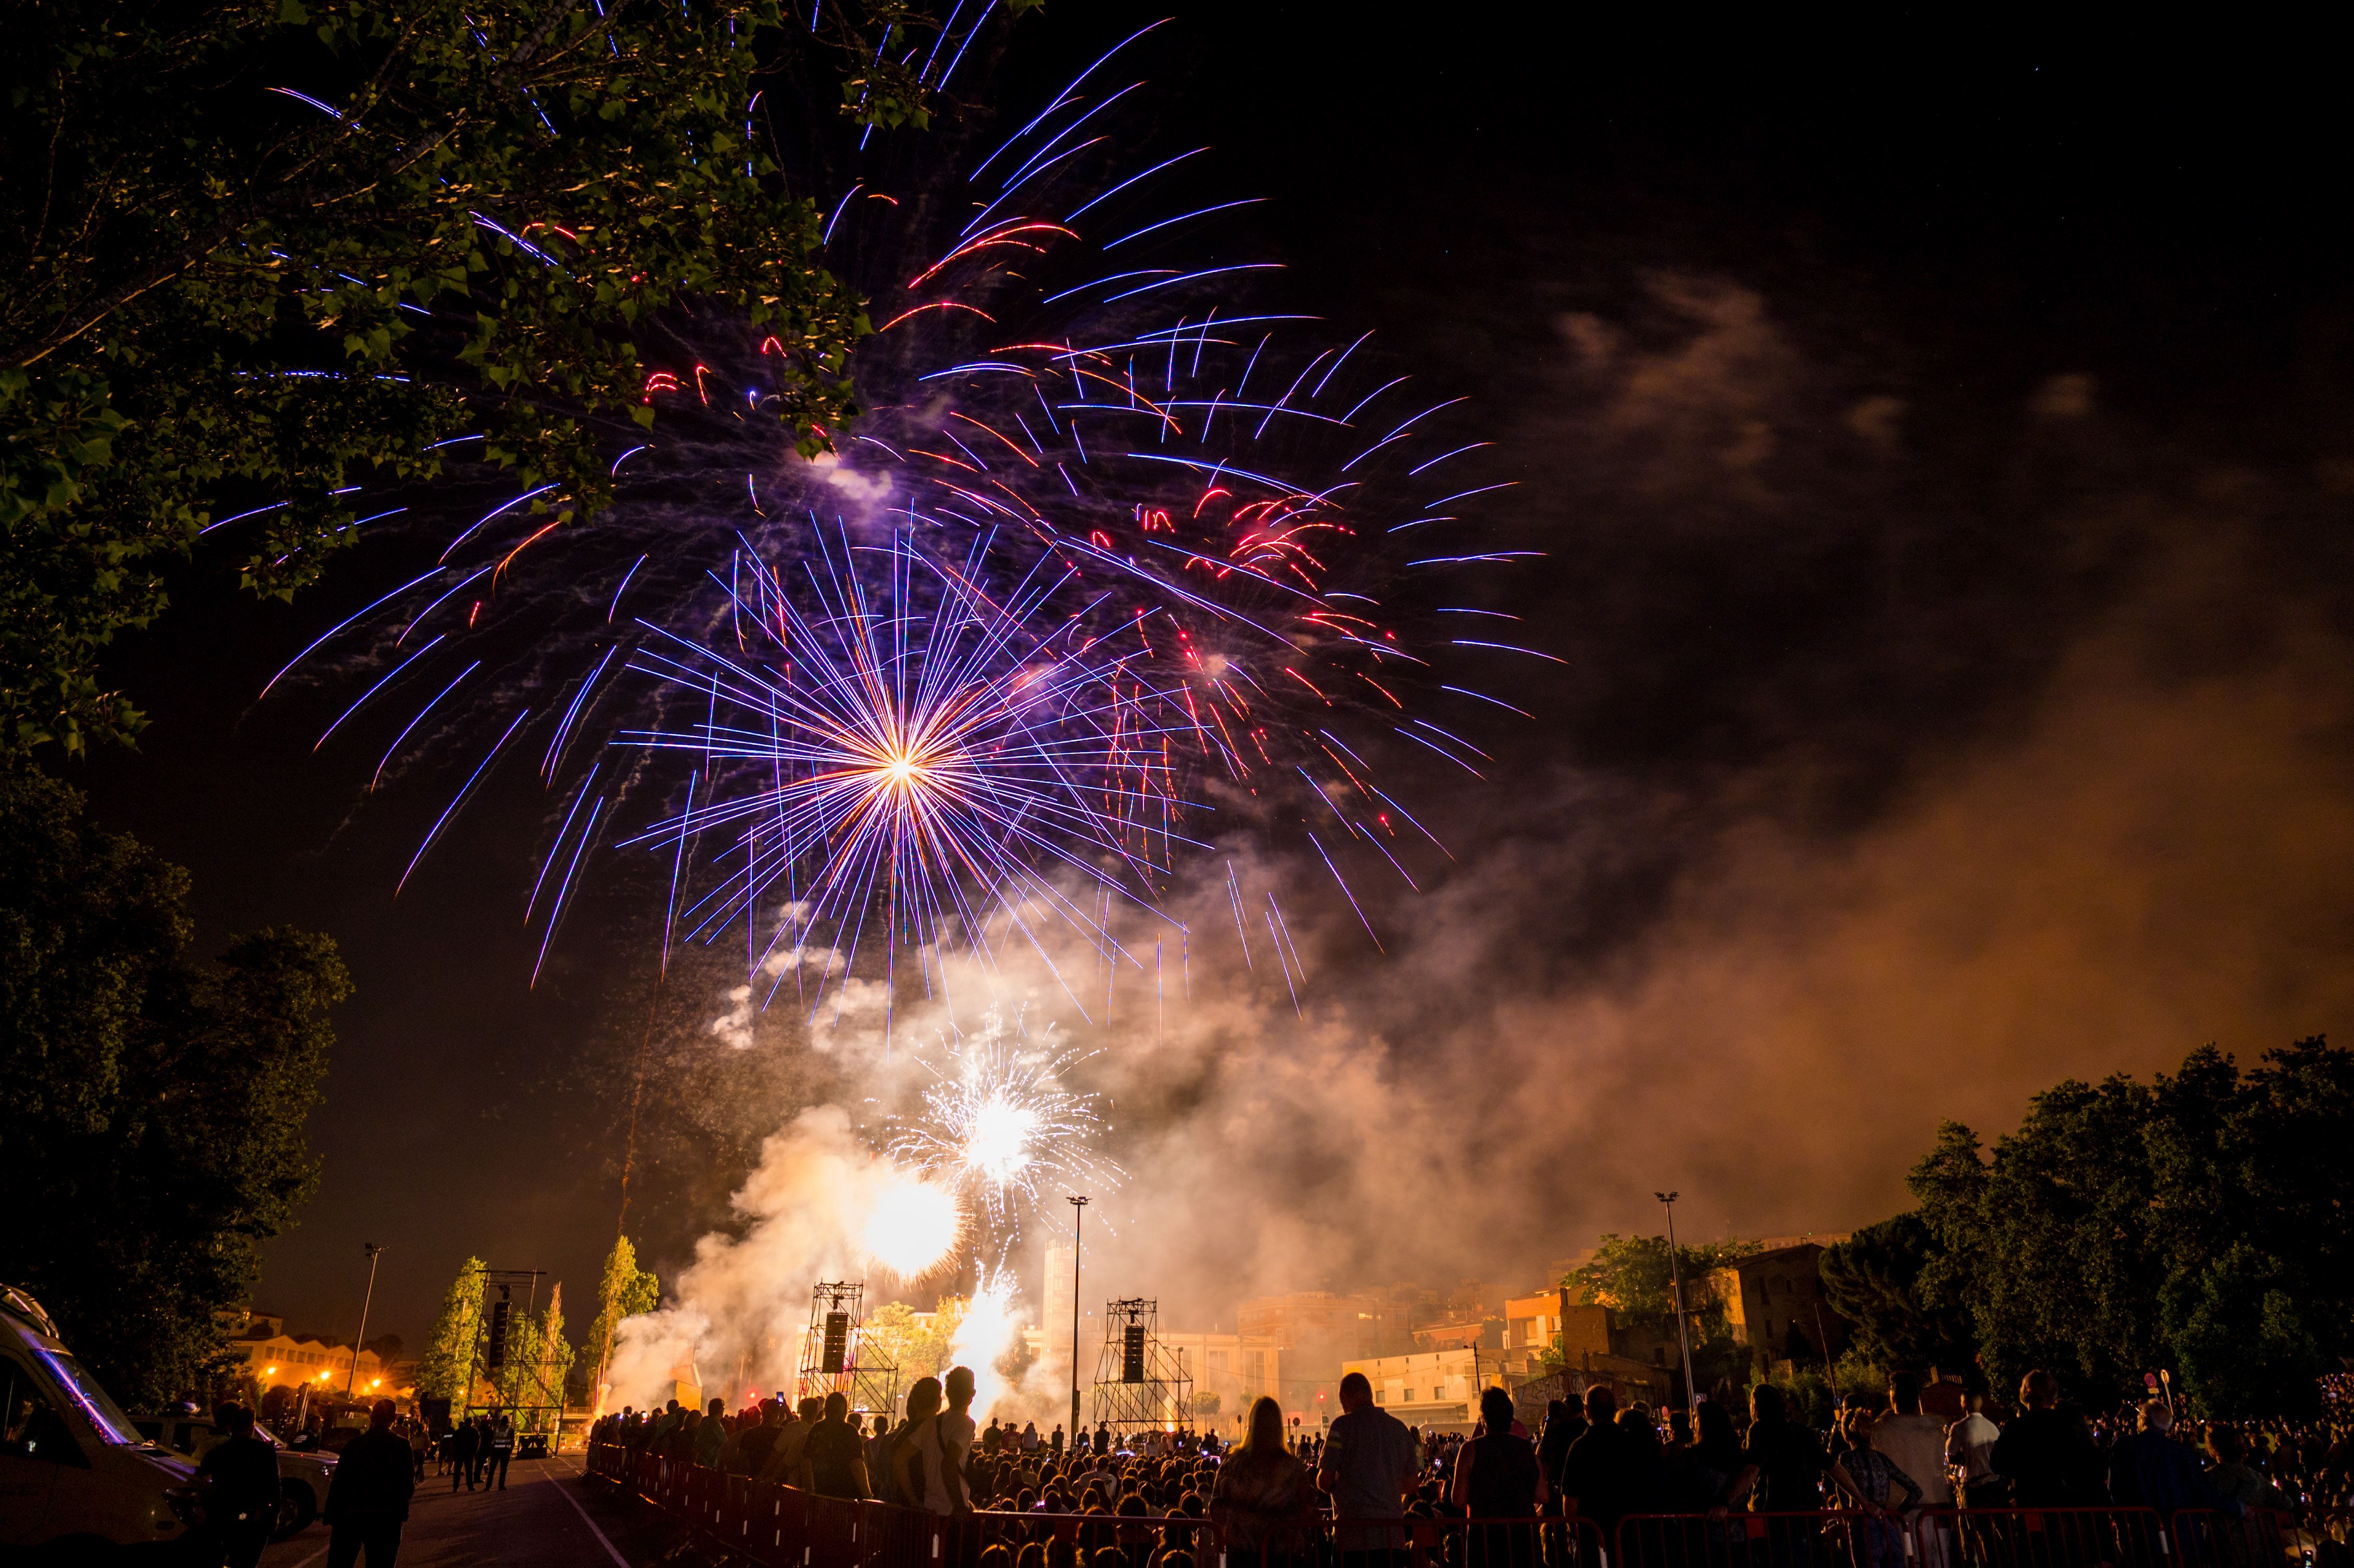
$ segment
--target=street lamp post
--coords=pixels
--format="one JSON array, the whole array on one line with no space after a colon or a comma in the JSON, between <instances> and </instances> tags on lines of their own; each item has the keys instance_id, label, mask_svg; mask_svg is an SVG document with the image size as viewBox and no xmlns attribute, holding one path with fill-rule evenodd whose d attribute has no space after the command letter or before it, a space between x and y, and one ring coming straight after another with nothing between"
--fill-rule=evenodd
<instances>
[{"instance_id":1,"label":"street lamp post","mask_svg":"<svg viewBox=\"0 0 2354 1568\"><path fill-rule=\"evenodd\" d=\"M1080 1430L1079 1357L1080 1351L1079 1325L1080 1255L1079 1250L1084 1212L1090 1200L1087 1196L1072 1195L1067 1200L1074 1208L1074 1278L1072 1313L1071 1415L1071 1441L1066 1452L1076 1452Z\"/></svg>"},{"instance_id":2,"label":"street lamp post","mask_svg":"<svg viewBox=\"0 0 2354 1568\"><path fill-rule=\"evenodd\" d=\"M1670 1192L1654 1193L1666 1209L1673 1293L1687 1394L1687 1409L1696 1411L1697 1404L1694 1376L1690 1348L1688 1323L1681 1289L1680 1264L1672 1218L1673 1204L1681 1194Z\"/></svg>"},{"instance_id":3,"label":"street lamp post","mask_svg":"<svg viewBox=\"0 0 2354 1568\"><path fill-rule=\"evenodd\" d=\"M357 1357L359 1353L372 1301L373 1283L383 1247L371 1242L364 1244L364 1249L370 1262L370 1273L364 1303L358 1336L355 1342L352 1354L350 1373L347 1378L346 1400L351 1400L355 1383Z\"/></svg>"}]
</instances>

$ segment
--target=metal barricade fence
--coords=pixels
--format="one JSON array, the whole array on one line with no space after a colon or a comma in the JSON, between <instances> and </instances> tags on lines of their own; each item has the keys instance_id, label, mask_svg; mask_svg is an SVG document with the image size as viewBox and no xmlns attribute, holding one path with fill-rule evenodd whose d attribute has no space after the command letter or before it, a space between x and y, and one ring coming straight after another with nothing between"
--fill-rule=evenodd
<instances>
[{"instance_id":1,"label":"metal barricade fence","mask_svg":"<svg viewBox=\"0 0 2354 1568\"><path fill-rule=\"evenodd\" d=\"M772 1568L978 1568L987 1549L1002 1546L1017 1563L1025 1545L1045 1548L1048 1568L1185 1568L1164 1555L1182 1552L1195 1568L1610 1568L1611 1554L1592 1519L1550 1517L1518 1520L1405 1518L1392 1521L1337 1520L1320 1516L1303 1528L1251 1544L1225 1538L1208 1520L1185 1515L1052 1514L984 1509L948 1518L874 1501L829 1499L611 1445L591 1445L587 1455L587 1472L626 1486L713 1542Z\"/></svg>"},{"instance_id":2,"label":"metal barricade fence","mask_svg":"<svg viewBox=\"0 0 2354 1568\"><path fill-rule=\"evenodd\" d=\"M2141 1508L1931 1509L1914 1510L1907 1520L1913 1559L1924 1568L2169 1568L2170 1545L2156 1511Z\"/></svg>"},{"instance_id":3,"label":"metal barricade fence","mask_svg":"<svg viewBox=\"0 0 2354 1568\"><path fill-rule=\"evenodd\" d=\"M2236 1517L2218 1510L2178 1510L2165 1520L2171 1543L2184 1568L2281 1568L2294 1558L2302 1562L2303 1552L2291 1547L2292 1522L2283 1510L2252 1509Z\"/></svg>"},{"instance_id":4,"label":"metal barricade fence","mask_svg":"<svg viewBox=\"0 0 2354 1568\"><path fill-rule=\"evenodd\" d=\"M1575 1515L1512 1520L1410 1517L1390 1521L1317 1520L1256 1543L1227 1537L1207 1520L1182 1515L1052 1514L986 1509L949 1518L882 1503L826 1498L612 1445L595 1444L586 1453L588 1473L628 1487L713 1542L771 1568L980 1568L983 1552L1002 1545L1018 1566L1024 1546L1044 1548L1047 1568L2292 1568L2292 1559L2320 1568L2354 1568L2354 1524L2339 1517L2296 1533L2278 1510L2253 1510L2243 1519L2212 1510L2181 1510L2165 1520L2149 1509L1921 1510L1893 1520L1850 1510L1626 1516L1606 1537L1596 1520ZM1190 1565L1167 1562L1169 1552L1187 1553Z\"/></svg>"},{"instance_id":5,"label":"metal barricade fence","mask_svg":"<svg viewBox=\"0 0 2354 1568\"><path fill-rule=\"evenodd\" d=\"M1910 1544L1903 1525L1843 1510L1795 1510L1712 1514L1639 1514L1624 1517L1616 1531L1617 1551L1612 1568L1904 1568Z\"/></svg>"}]
</instances>

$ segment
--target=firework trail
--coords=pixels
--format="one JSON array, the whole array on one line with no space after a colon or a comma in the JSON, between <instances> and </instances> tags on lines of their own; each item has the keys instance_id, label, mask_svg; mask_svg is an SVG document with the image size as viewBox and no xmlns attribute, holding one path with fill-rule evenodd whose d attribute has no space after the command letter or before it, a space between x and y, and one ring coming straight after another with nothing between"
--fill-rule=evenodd
<instances>
[{"instance_id":1,"label":"firework trail","mask_svg":"<svg viewBox=\"0 0 2354 1568\"><path fill-rule=\"evenodd\" d=\"M1064 1075L1091 1054L1057 1045L1051 1024L1043 1041L1031 1042L1018 1012L1009 1024L1001 1010L992 1008L979 1029L961 1043L941 1043L940 1062L924 1061L935 1082L922 1096L922 1114L896 1120L886 1152L900 1165L952 1192L1011 1244L1046 1192L1103 1190L1119 1185L1123 1174L1115 1163L1096 1152L1095 1142L1103 1129L1094 1096L1066 1089Z\"/></svg>"},{"instance_id":2,"label":"firework trail","mask_svg":"<svg viewBox=\"0 0 2354 1568\"><path fill-rule=\"evenodd\" d=\"M588 527L557 527L509 495L451 536L434 567L331 630L290 664L363 643L383 673L321 736L398 729L374 776L393 779L429 754L463 781L421 838L411 873L495 767L535 754L558 825L525 906L544 961L594 863L627 845L663 869L665 941L715 941L741 924L748 968L817 953L812 1011L869 942L893 978L902 957L1076 933L1104 975L1158 976L1158 959L1113 936L1127 915L1154 916L1188 849L1240 832L1310 853L1351 901L1363 874L1414 875L1446 847L1384 784L1397 759L1436 755L1478 777L1487 756L1466 732L1515 705L1497 691L1525 648L1469 576L1529 553L1447 544L1499 481L1448 477L1488 443L1443 438L1454 398L1425 403L1358 338L1323 344L1310 316L1253 303L1279 268L1217 238L1257 197L1191 189L1207 148L1140 154L1118 122L1143 84L1118 76L1136 37L1106 54L1003 142L958 164L942 138L864 133L803 185L827 189L828 261L870 294L876 328L855 366L866 412L810 461L769 417L783 347L731 322L684 316L665 325L676 355L645 383L656 439L615 431L617 503ZM1304 971L1274 895L1247 896L1229 874L1237 944L1247 962L1257 932L1296 997ZM922 69L944 86L981 28L955 29L959 7Z\"/></svg>"}]
</instances>

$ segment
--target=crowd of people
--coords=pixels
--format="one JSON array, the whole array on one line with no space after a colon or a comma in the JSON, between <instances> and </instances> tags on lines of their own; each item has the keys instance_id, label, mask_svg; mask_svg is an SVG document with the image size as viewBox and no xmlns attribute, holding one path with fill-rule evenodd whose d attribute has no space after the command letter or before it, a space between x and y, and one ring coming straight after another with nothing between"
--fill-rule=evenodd
<instances>
[{"instance_id":1,"label":"crowd of people","mask_svg":"<svg viewBox=\"0 0 2354 1568\"><path fill-rule=\"evenodd\" d=\"M1579 1402L1553 1401L1534 1435L1517 1418L1511 1393L1490 1387L1469 1436L1409 1427L1379 1407L1364 1377L1351 1372L1338 1387L1342 1412L1324 1432L1289 1430L1275 1400L1253 1404L1246 1437L1229 1450L1186 1434L1147 1434L1124 1450L1101 1425L1066 1446L1063 1431L974 1423L971 1373L961 1368L916 1383L902 1417L861 1423L842 1393L792 1403L779 1395L731 1414L717 1399L705 1410L624 1411L599 1422L590 1440L844 1499L871 1498L943 1513L1103 1516L1109 1538L1127 1542L1130 1520L1157 1520L1150 1553L1124 1543L1119 1568L1190 1568L1195 1520L1215 1529L1226 1547L1277 1552L1327 1528L1342 1552L1394 1544L1404 1520L1467 1520L1465 1568L1530 1562L1530 1544L1481 1548L1479 1521L1578 1518L1608 1540L1629 1516L1668 1514L1707 1519L1846 1510L1860 1531L1857 1557L1880 1564L1904 1561L1901 1520L1916 1509L2131 1507L2212 1510L2230 1518L2342 1494L2354 1465L2354 1445L2328 1430L2285 1424L2183 1424L2164 1398L2096 1418L2062 1401L2049 1373L2029 1375L2012 1414L1973 1395L1956 1420L1924 1410L1922 1379L1903 1372L1891 1377L1884 1402L1842 1410L1826 1430L1799 1420L1777 1383L1750 1389L1745 1410L1718 1400L1662 1414L1596 1386ZM1053 1559L1056 1538L992 1542L1013 1560L990 1568L1078 1568Z\"/></svg>"}]
</instances>

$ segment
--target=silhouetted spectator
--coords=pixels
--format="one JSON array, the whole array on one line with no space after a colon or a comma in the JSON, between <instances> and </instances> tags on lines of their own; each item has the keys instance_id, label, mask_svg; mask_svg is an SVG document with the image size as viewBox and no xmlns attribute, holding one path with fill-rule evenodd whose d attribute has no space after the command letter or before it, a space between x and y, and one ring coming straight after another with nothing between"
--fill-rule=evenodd
<instances>
[{"instance_id":1,"label":"silhouetted spectator","mask_svg":"<svg viewBox=\"0 0 2354 1568\"><path fill-rule=\"evenodd\" d=\"M494 1478L498 1489L505 1489L507 1470L515 1445L515 1435L512 1419L503 1413L493 1415L482 1436L482 1462L483 1490L491 1489Z\"/></svg>"},{"instance_id":2,"label":"silhouetted spectator","mask_svg":"<svg viewBox=\"0 0 2354 1568\"><path fill-rule=\"evenodd\" d=\"M907 1443L911 1433L937 1414L943 1396L939 1380L928 1376L917 1381L908 1392L906 1420L878 1442L875 1461L870 1465L871 1478L885 1500L909 1507L923 1507L922 1472Z\"/></svg>"},{"instance_id":3,"label":"silhouetted spectator","mask_svg":"<svg viewBox=\"0 0 2354 1568\"><path fill-rule=\"evenodd\" d=\"M254 1568L277 1525L281 1489L275 1450L266 1441L255 1436L252 1414L234 1402L219 1408L215 1418L225 1436L204 1453L196 1473L209 1479L212 1490L206 1508L207 1523L229 1568Z\"/></svg>"},{"instance_id":4,"label":"silhouetted spectator","mask_svg":"<svg viewBox=\"0 0 2354 1568\"><path fill-rule=\"evenodd\" d=\"M2139 1431L2118 1440L2109 1456L2108 1486L2112 1499L2119 1507L2147 1507L2166 1514L2181 1508L2211 1509L2227 1507L2225 1500L2203 1472L2194 1450L2172 1439L2173 1412L2164 1400L2153 1397L2141 1405ZM2235 1499L2226 1509L2236 1517L2243 1510Z\"/></svg>"},{"instance_id":5,"label":"silhouetted spectator","mask_svg":"<svg viewBox=\"0 0 2354 1568\"><path fill-rule=\"evenodd\" d=\"M826 1396L822 1417L802 1445L801 1463L801 1485L816 1494L833 1498L862 1499L872 1495L862 1441L847 1420L848 1405L846 1395L837 1391Z\"/></svg>"},{"instance_id":6,"label":"silhouetted spectator","mask_svg":"<svg viewBox=\"0 0 2354 1568\"><path fill-rule=\"evenodd\" d=\"M344 1448L330 1485L323 1516L331 1530L326 1568L352 1568L365 1548L367 1568L394 1568L414 1486L408 1445L390 1430L396 1406L389 1399L378 1401L371 1410L368 1428Z\"/></svg>"},{"instance_id":7,"label":"silhouetted spectator","mask_svg":"<svg viewBox=\"0 0 2354 1568\"><path fill-rule=\"evenodd\" d=\"M1948 1466L1962 1472L1964 1506L1979 1509L2002 1507L2009 1496L2009 1482L1992 1468L1992 1449L2001 1436L2000 1429L1984 1414L1985 1395L1977 1392L1966 1395L1966 1414L1946 1430L1945 1458Z\"/></svg>"},{"instance_id":8,"label":"silhouetted spectator","mask_svg":"<svg viewBox=\"0 0 2354 1568\"><path fill-rule=\"evenodd\" d=\"M719 1457L729 1435L724 1421L726 1407L724 1399L716 1397L709 1401L705 1416L696 1429L694 1455L695 1462L705 1467L717 1467Z\"/></svg>"},{"instance_id":9,"label":"silhouetted spectator","mask_svg":"<svg viewBox=\"0 0 2354 1568\"><path fill-rule=\"evenodd\" d=\"M1812 1432L1788 1419L1785 1392L1774 1383L1760 1383L1751 1390L1752 1420L1744 1446L1742 1466L1727 1493L1727 1502L1736 1505L1745 1499L1754 1512L1810 1511L1819 1508L1824 1456Z\"/></svg>"},{"instance_id":10,"label":"silhouetted spectator","mask_svg":"<svg viewBox=\"0 0 2354 1568\"><path fill-rule=\"evenodd\" d=\"M1228 1552L1245 1564L1282 1561L1306 1551L1306 1531L1316 1516L1316 1491L1308 1469L1287 1449L1281 1408L1274 1399L1260 1395L1249 1408L1246 1437L1219 1469L1210 1502L1210 1517L1219 1530Z\"/></svg>"},{"instance_id":11,"label":"silhouetted spectator","mask_svg":"<svg viewBox=\"0 0 2354 1568\"><path fill-rule=\"evenodd\" d=\"M1548 1401L1547 1414L1538 1447L1539 1458L1551 1491L1558 1496L1562 1486L1564 1468L1571 1448L1586 1429L1586 1424L1578 1406L1563 1398Z\"/></svg>"},{"instance_id":12,"label":"silhouetted spectator","mask_svg":"<svg viewBox=\"0 0 2354 1568\"><path fill-rule=\"evenodd\" d=\"M1869 1411L1850 1411L1846 1425L1850 1450L1831 1465L1829 1472L1836 1486L1861 1504L1867 1517L1863 1534L1868 1568L1902 1568L1906 1554L1897 1515L1918 1506L1925 1492L1920 1484L1875 1446L1876 1429L1882 1418ZM1895 1500L1899 1490L1906 1494L1902 1501Z\"/></svg>"},{"instance_id":13,"label":"silhouetted spectator","mask_svg":"<svg viewBox=\"0 0 2354 1568\"><path fill-rule=\"evenodd\" d=\"M1585 1394L1586 1430L1572 1444L1564 1464L1562 1484L1565 1510L1596 1521L1606 1541L1612 1539L1620 1520L1646 1506L1647 1457L1636 1444L1633 1434L1617 1425L1615 1396L1607 1386L1595 1386Z\"/></svg>"},{"instance_id":14,"label":"silhouetted spectator","mask_svg":"<svg viewBox=\"0 0 2354 1568\"><path fill-rule=\"evenodd\" d=\"M468 1490L474 1490L476 1462L482 1433L471 1416L462 1418L451 1436L451 1449L452 1463L451 1471L451 1491L455 1492L462 1478Z\"/></svg>"},{"instance_id":15,"label":"silhouetted spectator","mask_svg":"<svg viewBox=\"0 0 2354 1568\"><path fill-rule=\"evenodd\" d=\"M1871 1440L1872 1448L1886 1457L1920 1487L1924 1507L1946 1508L1953 1504L1952 1489L1945 1472L1946 1431L1935 1416L1923 1413L1920 1374L1900 1370L1890 1375L1888 1395L1891 1413L1874 1424Z\"/></svg>"},{"instance_id":16,"label":"silhouetted spectator","mask_svg":"<svg viewBox=\"0 0 2354 1568\"><path fill-rule=\"evenodd\" d=\"M2012 1504L2024 1509L2099 1505L2105 1498L2086 1493L2081 1479L2090 1466L2097 1466L2098 1456L2080 1419L2057 1410L2057 1386L2050 1372L2037 1369L2023 1378L2020 1395L2026 1409L2008 1425L1988 1455L1993 1469L2009 1483Z\"/></svg>"},{"instance_id":17,"label":"silhouetted spectator","mask_svg":"<svg viewBox=\"0 0 2354 1568\"><path fill-rule=\"evenodd\" d=\"M1513 1401L1508 1390L1491 1387L1483 1392L1480 1402L1482 1435L1465 1443L1458 1454L1449 1499L1473 1521L1467 1537L1467 1568L1527 1568L1535 1562L1536 1530L1528 1524L1480 1527L1482 1520L1528 1520L1536 1515L1548 1492L1533 1444L1513 1432Z\"/></svg>"},{"instance_id":18,"label":"silhouetted spectator","mask_svg":"<svg viewBox=\"0 0 2354 1568\"><path fill-rule=\"evenodd\" d=\"M1387 1522L1403 1519L1405 1497L1412 1491L1418 1469L1418 1444L1410 1429L1374 1403L1369 1380L1361 1372L1351 1372L1342 1378L1337 1390L1343 1414L1334 1419L1317 1467L1316 1487L1331 1498L1336 1520L1336 1545L1345 1553L1389 1550L1404 1546L1403 1530ZM1352 1530L1350 1521L1374 1521Z\"/></svg>"}]
</instances>

